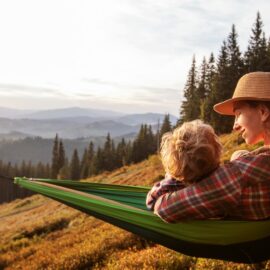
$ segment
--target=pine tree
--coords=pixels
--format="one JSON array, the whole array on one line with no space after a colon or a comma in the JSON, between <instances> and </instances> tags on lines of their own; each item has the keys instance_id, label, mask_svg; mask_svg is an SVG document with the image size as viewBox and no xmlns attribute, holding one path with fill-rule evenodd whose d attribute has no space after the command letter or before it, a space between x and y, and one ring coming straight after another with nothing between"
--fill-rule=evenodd
<instances>
[{"instance_id":1,"label":"pine tree","mask_svg":"<svg viewBox=\"0 0 270 270\"><path fill-rule=\"evenodd\" d=\"M207 94L206 84L207 76L207 63L205 57L203 57L203 60L200 69L200 74L199 79L197 92L199 97L200 101L205 99L205 98Z\"/></svg>"},{"instance_id":2,"label":"pine tree","mask_svg":"<svg viewBox=\"0 0 270 270\"><path fill-rule=\"evenodd\" d=\"M206 77L206 96L209 96L212 91L213 91L213 87L214 77L216 74L215 58L213 53L211 53L207 64Z\"/></svg>"},{"instance_id":3,"label":"pine tree","mask_svg":"<svg viewBox=\"0 0 270 270\"><path fill-rule=\"evenodd\" d=\"M47 177L45 175L45 169L44 165L40 162L36 165L36 173L35 177L43 178Z\"/></svg>"},{"instance_id":4,"label":"pine tree","mask_svg":"<svg viewBox=\"0 0 270 270\"><path fill-rule=\"evenodd\" d=\"M141 161L146 157L146 153L147 151L145 148L146 134L146 130L147 128L145 124L142 124L140 128L139 132L133 143L132 150L132 161L136 163Z\"/></svg>"},{"instance_id":5,"label":"pine tree","mask_svg":"<svg viewBox=\"0 0 270 270\"><path fill-rule=\"evenodd\" d=\"M133 146L131 142L132 141L129 141L126 146L126 164L128 165L133 163L134 162L133 158L132 154L133 156Z\"/></svg>"},{"instance_id":6,"label":"pine tree","mask_svg":"<svg viewBox=\"0 0 270 270\"><path fill-rule=\"evenodd\" d=\"M259 71L270 71L270 59L267 48L267 44L265 36L265 34L263 31L263 23L259 11L257 14L256 20L252 29L252 34L250 38L247 50L245 54L245 66L246 72Z\"/></svg>"},{"instance_id":7,"label":"pine tree","mask_svg":"<svg viewBox=\"0 0 270 270\"><path fill-rule=\"evenodd\" d=\"M51 178L56 179L57 177L57 176L59 169L59 146L58 135L56 134L54 141L54 143L52 153L52 157L51 174Z\"/></svg>"},{"instance_id":8,"label":"pine tree","mask_svg":"<svg viewBox=\"0 0 270 270\"><path fill-rule=\"evenodd\" d=\"M184 99L185 99L182 103L180 111L180 123L187 121L193 120L198 118L200 114L199 99L197 92L198 85L197 78L196 63L195 56L194 56L192 61L192 65L189 72L187 81L184 90Z\"/></svg>"},{"instance_id":9,"label":"pine tree","mask_svg":"<svg viewBox=\"0 0 270 270\"><path fill-rule=\"evenodd\" d=\"M79 180L80 178L80 162L77 149L75 149L72 156L70 167L70 176L72 180Z\"/></svg>"},{"instance_id":10,"label":"pine tree","mask_svg":"<svg viewBox=\"0 0 270 270\"><path fill-rule=\"evenodd\" d=\"M216 75L214 79L214 84L213 91L209 97L210 102L208 103L211 104L215 104L219 102L228 98L229 98L228 90L227 86L229 82L227 81L231 79L228 76L228 69L229 63L228 50L227 43L224 41L221 47L220 53L218 57L217 66L217 71ZM222 128L223 128L222 124L221 124L224 118L225 117L218 114L213 111L211 114L210 119L210 124L215 128L216 132L223 132Z\"/></svg>"},{"instance_id":11,"label":"pine tree","mask_svg":"<svg viewBox=\"0 0 270 270\"><path fill-rule=\"evenodd\" d=\"M88 148L87 154L88 170L88 176L91 176L91 171L92 171L91 169L95 153L94 150L94 145L92 141L90 141Z\"/></svg>"},{"instance_id":12,"label":"pine tree","mask_svg":"<svg viewBox=\"0 0 270 270\"><path fill-rule=\"evenodd\" d=\"M269 60L270 58L270 39L269 37L267 44L267 56Z\"/></svg>"},{"instance_id":13,"label":"pine tree","mask_svg":"<svg viewBox=\"0 0 270 270\"><path fill-rule=\"evenodd\" d=\"M58 179L69 179L71 178L70 173L70 169L69 162L67 158L65 158L64 166L60 169L58 175Z\"/></svg>"},{"instance_id":14,"label":"pine tree","mask_svg":"<svg viewBox=\"0 0 270 270\"><path fill-rule=\"evenodd\" d=\"M170 115L168 114L167 113L164 117L159 133L160 137L160 140L164 134L171 131L172 129L172 127L170 119Z\"/></svg>"},{"instance_id":15,"label":"pine tree","mask_svg":"<svg viewBox=\"0 0 270 270\"><path fill-rule=\"evenodd\" d=\"M228 54L230 70L230 76L233 76L232 79L234 82L235 85L235 80L238 81L238 79L242 76L244 67L244 65L239 46L237 41L238 35L235 28L235 25L232 25L232 29L230 34L229 35L227 40Z\"/></svg>"},{"instance_id":16,"label":"pine tree","mask_svg":"<svg viewBox=\"0 0 270 270\"><path fill-rule=\"evenodd\" d=\"M215 84L215 103L231 98L233 94L234 90L239 79L243 74L243 61L237 40L238 35L237 35L234 24L232 25L232 29L227 39L227 41L222 48L220 56L218 60L217 69L217 74ZM212 123L215 129L219 133L226 133L231 131L234 119L227 116L220 115L212 111L212 120L214 120Z\"/></svg>"},{"instance_id":17,"label":"pine tree","mask_svg":"<svg viewBox=\"0 0 270 270\"><path fill-rule=\"evenodd\" d=\"M147 128L146 139L147 155L148 156L153 154L156 153L157 149L157 145L156 136L155 137L152 130L152 126L150 124Z\"/></svg>"},{"instance_id":18,"label":"pine tree","mask_svg":"<svg viewBox=\"0 0 270 270\"><path fill-rule=\"evenodd\" d=\"M58 173L60 169L64 166L65 162L65 153L64 146L62 140L60 140L58 152Z\"/></svg>"},{"instance_id":19,"label":"pine tree","mask_svg":"<svg viewBox=\"0 0 270 270\"><path fill-rule=\"evenodd\" d=\"M98 148L91 164L90 169L90 173L91 175L95 175L103 171L104 171L105 166L104 165L104 157L102 149L99 146Z\"/></svg>"},{"instance_id":20,"label":"pine tree","mask_svg":"<svg viewBox=\"0 0 270 270\"><path fill-rule=\"evenodd\" d=\"M207 97L207 74L208 68L207 63L205 58L204 56L200 69L200 73L198 85L197 94L199 99L199 103L200 113L198 118L204 119L205 110L204 106L206 97Z\"/></svg>"},{"instance_id":21,"label":"pine tree","mask_svg":"<svg viewBox=\"0 0 270 270\"><path fill-rule=\"evenodd\" d=\"M112 166L111 170L113 170L117 168L118 168L116 162L116 149L115 144L113 138L111 141L111 155L112 157L111 162Z\"/></svg>"},{"instance_id":22,"label":"pine tree","mask_svg":"<svg viewBox=\"0 0 270 270\"><path fill-rule=\"evenodd\" d=\"M25 160L23 160L21 164L20 169L21 175L26 177L27 176L27 172ZM5 172L2 173L5 174Z\"/></svg>"},{"instance_id":23,"label":"pine tree","mask_svg":"<svg viewBox=\"0 0 270 270\"><path fill-rule=\"evenodd\" d=\"M127 144L126 151L126 159L128 164L132 163L132 162L136 163L148 158L148 156L156 152L157 150L157 140L152 131L152 127L145 124L142 124L140 128L139 132L133 142L131 149L130 148L130 144L131 143ZM167 120L169 116L167 114ZM165 126L164 124L164 128L165 130Z\"/></svg>"},{"instance_id":24,"label":"pine tree","mask_svg":"<svg viewBox=\"0 0 270 270\"><path fill-rule=\"evenodd\" d=\"M226 91L224 88L224 94L221 101L231 98L232 96L238 81L239 81L240 77L242 77L244 73L244 63L241 54L237 39L238 39L238 35L236 32L235 27L236 26L232 25L232 29L230 34L229 35L227 40L228 50L228 69L226 75L227 75L226 80L227 84L226 87ZM225 133L230 132L232 129L234 119L231 117L232 118L226 117L222 117L222 122L219 124L223 127L219 129L220 132Z\"/></svg>"},{"instance_id":25,"label":"pine tree","mask_svg":"<svg viewBox=\"0 0 270 270\"><path fill-rule=\"evenodd\" d=\"M20 175L19 170L18 164L16 163L15 162L14 169L14 176L13 177ZM36 175L35 177L37 177Z\"/></svg>"},{"instance_id":26,"label":"pine tree","mask_svg":"<svg viewBox=\"0 0 270 270\"><path fill-rule=\"evenodd\" d=\"M27 168L27 176L29 177L33 177L33 169L32 162L30 161L28 161Z\"/></svg>"},{"instance_id":27,"label":"pine tree","mask_svg":"<svg viewBox=\"0 0 270 270\"><path fill-rule=\"evenodd\" d=\"M51 168L49 163L46 164L46 170L45 168L46 174L45 178L49 178L51 174Z\"/></svg>"},{"instance_id":28,"label":"pine tree","mask_svg":"<svg viewBox=\"0 0 270 270\"><path fill-rule=\"evenodd\" d=\"M217 70L215 75L213 79L213 89L210 93L207 99L206 106L208 108L205 117L213 126L218 133L226 133L231 131L233 122L233 118L231 118L215 113L212 109L213 105L224 100L231 98L235 88L238 80L243 74L243 62L240 50L237 41L237 35L234 24L232 30L228 37L227 42L224 41L218 58L217 65Z\"/></svg>"},{"instance_id":29,"label":"pine tree","mask_svg":"<svg viewBox=\"0 0 270 270\"><path fill-rule=\"evenodd\" d=\"M81 173L80 178L83 179L87 178L88 176L89 168L88 157L88 153L87 149L85 149L83 155L82 160L81 158L80 171Z\"/></svg>"},{"instance_id":30,"label":"pine tree","mask_svg":"<svg viewBox=\"0 0 270 270\"><path fill-rule=\"evenodd\" d=\"M110 133L108 133L106 139L103 150L104 160L104 170L111 171L113 168L113 160L112 145L112 141L110 135Z\"/></svg>"},{"instance_id":31,"label":"pine tree","mask_svg":"<svg viewBox=\"0 0 270 270\"><path fill-rule=\"evenodd\" d=\"M118 167L125 166L127 163L127 155L126 151L127 146L124 138L122 138L121 142L117 145L116 150L116 156L115 160L117 168Z\"/></svg>"},{"instance_id":32,"label":"pine tree","mask_svg":"<svg viewBox=\"0 0 270 270\"><path fill-rule=\"evenodd\" d=\"M204 101L202 102L201 107L201 111L200 118L204 120L206 122L210 123L211 117L212 112L213 114L213 109L212 109L214 104L213 101L214 81L216 73L215 59L213 53L211 53L208 61L206 66L205 91L206 97Z\"/></svg>"},{"instance_id":33,"label":"pine tree","mask_svg":"<svg viewBox=\"0 0 270 270\"><path fill-rule=\"evenodd\" d=\"M11 162L8 162L5 169L5 175L9 176L10 174L11 176L11 168L12 170L11 166ZM30 175L28 172L28 170L26 176L29 177Z\"/></svg>"}]
</instances>

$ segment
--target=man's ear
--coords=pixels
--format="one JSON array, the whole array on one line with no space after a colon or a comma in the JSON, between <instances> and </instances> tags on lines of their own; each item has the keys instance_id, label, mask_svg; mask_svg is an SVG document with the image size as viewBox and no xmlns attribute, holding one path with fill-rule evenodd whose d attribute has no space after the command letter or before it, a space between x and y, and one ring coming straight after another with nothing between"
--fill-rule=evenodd
<instances>
[{"instance_id":1,"label":"man's ear","mask_svg":"<svg viewBox=\"0 0 270 270\"><path fill-rule=\"evenodd\" d=\"M270 116L270 110L266 105L262 104L261 104L259 109L260 109L261 118L262 122L264 122L268 120Z\"/></svg>"}]
</instances>

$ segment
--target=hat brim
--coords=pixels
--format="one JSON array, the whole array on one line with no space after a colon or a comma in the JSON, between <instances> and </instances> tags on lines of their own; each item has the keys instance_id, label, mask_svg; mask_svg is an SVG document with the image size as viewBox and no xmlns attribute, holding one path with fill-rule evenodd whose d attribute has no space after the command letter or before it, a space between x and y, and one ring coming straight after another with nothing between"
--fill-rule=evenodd
<instances>
[{"instance_id":1,"label":"hat brim","mask_svg":"<svg viewBox=\"0 0 270 270\"><path fill-rule=\"evenodd\" d=\"M224 101L220 103L215 104L213 108L217 113L224 115L235 115L234 110L233 104L237 101L253 100L256 101L270 101L270 98L263 98L245 97L241 97L237 98L232 98Z\"/></svg>"}]
</instances>

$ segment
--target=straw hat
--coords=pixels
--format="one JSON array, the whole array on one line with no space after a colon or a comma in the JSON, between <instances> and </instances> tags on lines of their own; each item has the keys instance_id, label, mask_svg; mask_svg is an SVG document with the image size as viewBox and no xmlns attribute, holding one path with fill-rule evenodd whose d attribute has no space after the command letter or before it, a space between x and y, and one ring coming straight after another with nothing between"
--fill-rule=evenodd
<instances>
[{"instance_id":1,"label":"straw hat","mask_svg":"<svg viewBox=\"0 0 270 270\"><path fill-rule=\"evenodd\" d=\"M270 72L254 72L243 75L239 80L236 87L232 98L224 101L215 105L214 106L214 110L219 113L225 115L234 115L233 108L233 103L236 101L245 100L266 101L270 101Z\"/></svg>"}]
</instances>

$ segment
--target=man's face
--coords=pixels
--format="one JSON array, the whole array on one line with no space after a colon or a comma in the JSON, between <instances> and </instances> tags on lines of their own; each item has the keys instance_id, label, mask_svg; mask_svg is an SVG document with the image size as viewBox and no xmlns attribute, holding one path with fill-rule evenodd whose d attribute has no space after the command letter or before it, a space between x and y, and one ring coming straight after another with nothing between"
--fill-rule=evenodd
<instances>
[{"instance_id":1,"label":"man's face","mask_svg":"<svg viewBox=\"0 0 270 270\"><path fill-rule=\"evenodd\" d=\"M254 144L260 141L264 141L264 127L261 115L260 107L252 107L246 103L242 102L237 102L234 106L235 120L233 129L239 131L247 144Z\"/></svg>"}]
</instances>

